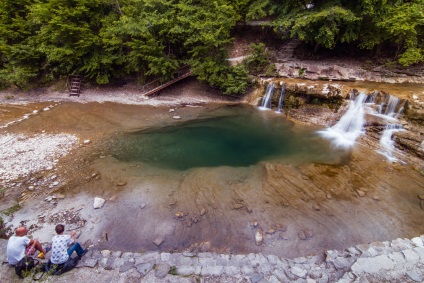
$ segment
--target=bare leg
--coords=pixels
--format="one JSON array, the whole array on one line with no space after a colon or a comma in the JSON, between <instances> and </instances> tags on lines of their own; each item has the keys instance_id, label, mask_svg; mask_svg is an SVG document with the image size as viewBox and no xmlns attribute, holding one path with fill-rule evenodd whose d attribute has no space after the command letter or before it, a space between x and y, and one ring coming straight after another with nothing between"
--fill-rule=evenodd
<instances>
[{"instance_id":1,"label":"bare leg","mask_svg":"<svg viewBox=\"0 0 424 283\"><path fill-rule=\"evenodd\" d=\"M41 243L36 240L34 240L34 243L33 243L35 247L35 250L37 250L41 252L46 253L46 250L43 248Z\"/></svg>"}]
</instances>

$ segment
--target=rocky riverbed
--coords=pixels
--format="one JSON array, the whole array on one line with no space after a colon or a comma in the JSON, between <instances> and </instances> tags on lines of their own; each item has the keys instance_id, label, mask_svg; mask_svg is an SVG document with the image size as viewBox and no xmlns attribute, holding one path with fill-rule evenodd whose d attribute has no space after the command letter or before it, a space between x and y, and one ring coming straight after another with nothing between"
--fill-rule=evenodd
<instances>
[{"instance_id":1,"label":"rocky riverbed","mask_svg":"<svg viewBox=\"0 0 424 283\"><path fill-rule=\"evenodd\" d=\"M3 218L15 227L23 223L30 227L31 233L43 242L50 241L54 225L59 222L66 224L68 230L76 229L81 232L80 241L96 250L107 250L127 252L156 252L156 257L163 254L202 253L248 254L253 253L293 260L301 256L321 255L328 250L339 250L376 241L386 242L398 238L412 238L423 234L423 210L420 197L424 192L421 158L399 144L396 155L404 157L401 162L390 162L376 152L378 141L372 131L358 140L358 145L336 164L315 163L293 164L283 161L263 162L247 168L200 168L182 172L159 170L143 163L124 163L108 155L109 140L117 134L145 128L168 125L196 118L201 111L239 102L226 99L192 80L183 85L177 85L155 98L147 99L126 88L114 92L89 90L79 98L67 97L65 93L54 92L44 95L10 96L2 106L3 136L17 139L7 147L15 150L16 154L1 157L12 165L12 158L24 158L32 153L41 154L49 148L53 163L45 163L47 157L26 171L19 165L19 177L4 175L2 185L4 189L1 204L2 210L13 208L15 212ZM329 118L324 120L330 125L342 115L343 106L338 113L330 109L313 107L302 114L302 108L293 110L288 118L304 117L313 112L318 122L326 114ZM406 120L418 142L421 137L422 127L418 121ZM412 108L419 114L423 95L418 92ZM70 138L55 152L54 141L63 135ZM246 282L255 272L250 274L240 272L240 277L228 282ZM102 207L94 209L93 202L96 197L106 200ZM12 146L26 142L26 149L17 151ZM271 273L261 273L261 279L271 280ZM299 283L317 279L298 277ZM295 123L293 129L302 129L303 125ZM345 278L350 282L360 277ZM51 144L43 150L42 143ZM138 281L141 275L133 272Z\"/></svg>"}]
</instances>

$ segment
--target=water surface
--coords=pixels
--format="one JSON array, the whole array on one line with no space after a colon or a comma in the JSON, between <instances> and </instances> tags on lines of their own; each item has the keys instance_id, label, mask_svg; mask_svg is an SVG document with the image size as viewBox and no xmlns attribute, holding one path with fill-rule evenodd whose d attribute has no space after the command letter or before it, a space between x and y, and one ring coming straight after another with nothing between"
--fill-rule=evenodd
<instances>
[{"instance_id":1,"label":"water surface","mask_svg":"<svg viewBox=\"0 0 424 283\"><path fill-rule=\"evenodd\" d=\"M286 159L295 162L304 162L319 161L330 162L340 157L340 152L330 150L328 143L317 136L315 129L297 126L287 120L280 114L276 114L270 111L260 111L255 108L244 106L226 106L218 109L207 110L194 120L178 122L174 125L138 131L126 134L117 141L113 155L121 161L134 162L144 162L158 167L181 170L197 167L209 167L226 166L239 167L253 165L265 160Z\"/></svg>"}]
</instances>

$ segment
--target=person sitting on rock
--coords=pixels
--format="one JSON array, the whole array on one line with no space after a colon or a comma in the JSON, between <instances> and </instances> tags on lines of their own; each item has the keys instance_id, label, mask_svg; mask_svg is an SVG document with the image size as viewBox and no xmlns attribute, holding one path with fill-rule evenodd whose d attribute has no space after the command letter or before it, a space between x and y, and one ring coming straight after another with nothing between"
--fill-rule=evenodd
<instances>
[{"instance_id":1,"label":"person sitting on rock","mask_svg":"<svg viewBox=\"0 0 424 283\"><path fill-rule=\"evenodd\" d=\"M15 265L22 259L26 256L32 256L37 250L44 255L50 248L44 249L41 243L36 240L28 238L26 235L28 234L28 229L24 226L15 229L15 235L11 236L7 244L7 260L10 265Z\"/></svg>"},{"instance_id":2,"label":"person sitting on rock","mask_svg":"<svg viewBox=\"0 0 424 283\"><path fill-rule=\"evenodd\" d=\"M85 251L78 242L75 242L75 238L76 232L72 231L70 235L64 234L65 226L59 223L55 228L57 235L53 236L52 241L52 253L50 258L50 262L54 264L61 264L66 262L72 254L75 251L80 258L86 253L86 249Z\"/></svg>"}]
</instances>

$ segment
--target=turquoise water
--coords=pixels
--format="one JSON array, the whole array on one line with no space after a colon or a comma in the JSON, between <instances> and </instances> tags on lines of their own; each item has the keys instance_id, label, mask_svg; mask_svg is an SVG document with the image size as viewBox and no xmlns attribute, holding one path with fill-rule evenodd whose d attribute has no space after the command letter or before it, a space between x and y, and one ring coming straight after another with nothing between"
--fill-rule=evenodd
<instances>
[{"instance_id":1,"label":"turquoise water","mask_svg":"<svg viewBox=\"0 0 424 283\"><path fill-rule=\"evenodd\" d=\"M255 108L243 106L227 106L215 110L207 111L194 120L176 123L175 125L149 129L127 134L119 138L114 146L113 154L118 160L130 162L143 162L157 167L181 170L197 167L208 167L225 166L242 167L256 164L261 161L280 159L292 162L308 162L312 161L325 162L333 162L339 155L330 149L327 142L322 140L313 129L295 127L280 114L276 114L270 111L261 111Z\"/></svg>"}]
</instances>

